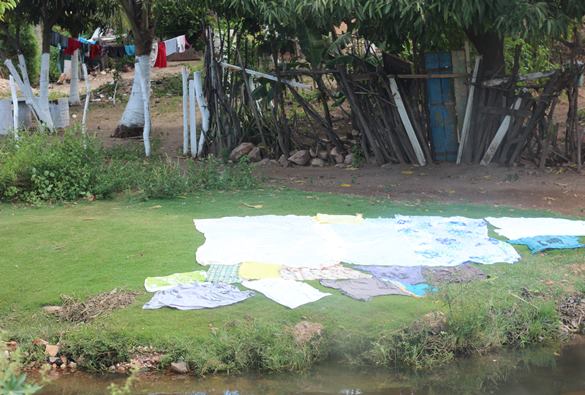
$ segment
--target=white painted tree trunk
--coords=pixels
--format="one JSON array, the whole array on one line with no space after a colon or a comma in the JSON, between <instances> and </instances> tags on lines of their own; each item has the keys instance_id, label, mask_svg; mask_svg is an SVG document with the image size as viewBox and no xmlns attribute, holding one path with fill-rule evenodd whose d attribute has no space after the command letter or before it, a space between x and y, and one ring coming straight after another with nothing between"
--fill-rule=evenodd
<instances>
[{"instance_id":1,"label":"white painted tree trunk","mask_svg":"<svg viewBox=\"0 0 585 395\"><path fill-rule=\"evenodd\" d=\"M70 105L81 105L81 102L79 92L79 59L80 55L79 53L79 49L76 49L72 55L71 60L71 69L70 88L69 101Z\"/></svg>"},{"instance_id":2,"label":"white painted tree trunk","mask_svg":"<svg viewBox=\"0 0 585 395\"><path fill-rule=\"evenodd\" d=\"M198 144L197 146L196 125L196 114L195 91L195 85L193 80L189 80L189 103L190 125L190 148L191 156L196 158L197 154L197 150Z\"/></svg>"},{"instance_id":3,"label":"white painted tree trunk","mask_svg":"<svg viewBox=\"0 0 585 395\"><path fill-rule=\"evenodd\" d=\"M144 121L143 136L145 150L145 154L148 158L151 154L150 135L151 123L149 102L150 96L150 71L151 67L149 55L143 55L138 58L138 64L141 69L139 80L141 85L143 110L143 117Z\"/></svg>"},{"instance_id":4,"label":"white painted tree trunk","mask_svg":"<svg viewBox=\"0 0 585 395\"><path fill-rule=\"evenodd\" d=\"M48 128L52 130L54 127L52 119L50 114L49 103L49 73L50 53L43 53L41 56L41 63L40 74L39 89L40 93L39 100L39 106L44 115L45 119L44 120Z\"/></svg>"},{"instance_id":5,"label":"white painted tree trunk","mask_svg":"<svg viewBox=\"0 0 585 395\"><path fill-rule=\"evenodd\" d=\"M144 141L146 155L150 156L150 121L149 114L145 118L145 109L148 113L149 108L148 104L150 84L150 70L149 55L138 56L135 65L135 74L131 94L120 122L120 125L126 128L143 128L143 136L147 136ZM149 122L144 122L146 118ZM142 95L144 91L146 94Z\"/></svg>"},{"instance_id":6,"label":"white painted tree trunk","mask_svg":"<svg viewBox=\"0 0 585 395\"><path fill-rule=\"evenodd\" d=\"M91 88L88 75L87 67L84 63L82 66L86 90L86 95L83 113L82 120L82 131L85 136L87 133L87 116L88 112L91 93Z\"/></svg>"},{"instance_id":7,"label":"white painted tree trunk","mask_svg":"<svg viewBox=\"0 0 585 395\"><path fill-rule=\"evenodd\" d=\"M209 129L210 119L210 115L207 104L205 99L202 85L201 72L194 72L194 83L196 98L199 108L201 116L202 122L202 130L199 139L197 151L197 156L202 155L203 146L205 142L205 138L207 133Z\"/></svg>"},{"instance_id":8,"label":"white painted tree trunk","mask_svg":"<svg viewBox=\"0 0 585 395\"><path fill-rule=\"evenodd\" d=\"M14 79L11 74L9 78L9 84L11 92L12 101L13 107L13 131L16 139L18 140L19 136L18 137L19 121L19 106L17 93L15 84Z\"/></svg>"},{"instance_id":9,"label":"white painted tree trunk","mask_svg":"<svg viewBox=\"0 0 585 395\"><path fill-rule=\"evenodd\" d=\"M186 67L182 67L182 87L183 99L182 103L183 109L183 155L187 155L189 151L189 136L188 113L188 81L189 75Z\"/></svg>"}]
</instances>

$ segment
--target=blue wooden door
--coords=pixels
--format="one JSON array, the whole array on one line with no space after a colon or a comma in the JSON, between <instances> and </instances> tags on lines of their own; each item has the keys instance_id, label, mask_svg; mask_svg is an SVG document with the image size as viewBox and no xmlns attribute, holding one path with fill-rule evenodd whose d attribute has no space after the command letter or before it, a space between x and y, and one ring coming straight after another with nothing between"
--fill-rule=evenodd
<instances>
[{"instance_id":1,"label":"blue wooden door","mask_svg":"<svg viewBox=\"0 0 585 395\"><path fill-rule=\"evenodd\" d=\"M455 162L457 157L458 145L458 139L456 129L456 116L453 81L451 78L427 79L427 103L429 114L433 159L437 161L446 161ZM452 73L452 64L451 55L449 52L425 53L425 67L427 72L433 74L443 74Z\"/></svg>"}]
</instances>

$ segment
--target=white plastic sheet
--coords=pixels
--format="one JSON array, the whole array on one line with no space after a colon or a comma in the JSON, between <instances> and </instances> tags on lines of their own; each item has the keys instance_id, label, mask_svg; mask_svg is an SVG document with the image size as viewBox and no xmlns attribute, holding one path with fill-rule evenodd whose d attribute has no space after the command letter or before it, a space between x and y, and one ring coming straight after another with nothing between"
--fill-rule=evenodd
<instances>
[{"instance_id":1,"label":"white plastic sheet","mask_svg":"<svg viewBox=\"0 0 585 395\"><path fill-rule=\"evenodd\" d=\"M343 262L359 265L398 266L454 266L467 262L490 264L501 262L513 263L521 258L511 245L488 237L487 223L483 220L460 217L417 217L397 216L393 218L366 219L359 223L337 224L322 224L307 216L258 216L254 217L229 217L217 219L195 220L196 229L205 234L206 241L197 251L197 261L203 265L216 264L230 265L248 261L276 264L293 267L324 267Z\"/></svg>"},{"instance_id":2,"label":"white plastic sheet","mask_svg":"<svg viewBox=\"0 0 585 395\"><path fill-rule=\"evenodd\" d=\"M516 239L539 236L585 236L585 221L556 218L523 218L503 217L499 218L489 217L485 219L492 225L497 228L495 232L509 239Z\"/></svg>"}]
</instances>

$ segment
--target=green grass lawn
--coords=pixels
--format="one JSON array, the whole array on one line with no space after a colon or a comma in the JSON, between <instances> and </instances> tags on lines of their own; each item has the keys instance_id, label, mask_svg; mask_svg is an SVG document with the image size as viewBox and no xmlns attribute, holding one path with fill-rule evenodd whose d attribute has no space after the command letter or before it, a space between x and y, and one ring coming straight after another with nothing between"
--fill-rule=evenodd
<instances>
[{"instance_id":1,"label":"green grass lawn","mask_svg":"<svg viewBox=\"0 0 585 395\"><path fill-rule=\"evenodd\" d=\"M271 189L261 189L247 192L206 192L183 199L139 202L133 202L126 199L37 208L0 205L0 326L9 336L23 340L39 337L54 341L67 334L91 337L118 336L125 342L136 344L150 344L168 349L174 344L193 345L210 335L212 327L220 327L233 320L254 318L259 322L284 326L295 323L303 319L323 323L328 333L369 337L381 331L403 327L427 312L441 308L437 299L394 296L379 297L369 302L358 302L329 289L334 295L293 310L281 306L258 294L242 303L217 309L198 311L179 311L168 309L144 311L140 308L151 296L143 291L143 278L201 269L195 260L195 249L204 242L203 236L195 230L192 219L197 218L274 214L314 215L318 213L345 214L363 213L367 217L400 214L427 215L460 215L472 217L484 217L490 215L534 215L538 214L508 208L462 205L407 204L378 199ZM479 298L515 292L524 287L533 290L560 292L576 286L579 280L570 274L569 264L583 262L581 251L565 251L532 256L524 249L519 249L524 259L516 265L501 264L482 267L492 278L477 285ZM141 291L135 304L126 309L119 310L88 324L79 325L65 324L45 315L40 307L59 303L62 294L84 298L115 288ZM262 209L248 208L242 203L263 205ZM322 289L316 281L311 284Z\"/></svg>"}]
</instances>

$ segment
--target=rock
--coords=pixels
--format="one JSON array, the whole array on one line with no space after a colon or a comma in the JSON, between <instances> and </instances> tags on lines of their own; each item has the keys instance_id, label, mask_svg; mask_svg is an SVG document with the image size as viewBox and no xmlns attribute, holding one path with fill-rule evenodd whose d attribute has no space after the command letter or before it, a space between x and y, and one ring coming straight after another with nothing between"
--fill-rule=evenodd
<instances>
[{"instance_id":1,"label":"rock","mask_svg":"<svg viewBox=\"0 0 585 395\"><path fill-rule=\"evenodd\" d=\"M329 156L329 152L326 150L322 150L318 152L318 157L323 160L325 161L327 160Z\"/></svg>"},{"instance_id":2,"label":"rock","mask_svg":"<svg viewBox=\"0 0 585 395\"><path fill-rule=\"evenodd\" d=\"M338 151L337 147L335 147L331 150L330 154L334 159L337 164L345 163L344 162L344 156Z\"/></svg>"},{"instance_id":3,"label":"rock","mask_svg":"<svg viewBox=\"0 0 585 395\"><path fill-rule=\"evenodd\" d=\"M250 161L253 162L258 162L262 160L261 152L259 147L254 147L247 155Z\"/></svg>"},{"instance_id":4,"label":"rock","mask_svg":"<svg viewBox=\"0 0 585 395\"><path fill-rule=\"evenodd\" d=\"M77 367L77 363L73 362L70 362L69 364L69 368L73 370L75 370Z\"/></svg>"},{"instance_id":5,"label":"rock","mask_svg":"<svg viewBox=\"0 0 585 395\"><path fill-rule=\"evenodd\" d=\"M323 160L319 158L315 158L311 160L311 166L320 167L324 167L325 163L324 160Z\"/></svg>"},{"instance_id":6,"label":"rock","mask_svg":"<svg viewBox=\"0 0 585 395\"><path fill-rule=\"evenodd\" d=\"M15 341L10 341L5 344L7 351L12 352L16 351L16 350L18 347L18 343Z\"/></svg>"},{"instance_id":7,"label":"rock","mask_svg":"<svg viewBox=\"0 0 585 395\"><path fill-rule=\"evenodd\" d=\"M346 155L344 160L344 164L348 165L352 165L353 163L353 154L350 153Z\"/></svg>"},{"instance_id":8,"label":"rock","mask_svg":"<svg viewBox=\"0 0 585 395\"><path fill-rule=\"evenodd\" d=\"M431 312L424 315L419 319L412 324L411 329L414 333L423 331L435 335L445 331L447 327L447 320L445 315L441 312Z\"/></svg>"},{"instance_id":9,"label":"rock","mask_svg":"<svg viewBox=\"0 0 585 395\"><path fill-rule=\"evenodd\" d=\"M250 143L242 143L231 151L229 158L231 160L235 162L236 162L242 157L246 155L252 151L255 147L254 144Z\"/></svg>"},{"instance_id":10,"label":"rock","mask_svg":"<svg viewBox=\"0 0 585 395\"><path fill-rule=\"evenodd\" d=\"M289 165L289 163L287 159L284 155L281 155L278 161L279 164L283 167L288 167Z\"/></svg>"},{"instance_id":11,"label":"rock","mask_svg":"<svg viewBox=\"0 0 585 395\"><path fill-rule=\"evenodd\" d=\"M380 168L384 169L388 169L392 168L393 165L390 163L386 163L380 166L382 167Z\"/></svg>"},{"instance_id":12,"label":"rock","mask_svg":"<svg viewBox=\"0 0 585 395\"><path fill-rule=\"evenodd\" d=\"M60 350L60 347L57 345L53 345L47 344L45 349L45 353L51 357L56 357Z\"/></svg>"},{"instance_id":13,"label":"rock","mask_svg":"<svg viewBox=\"0 0 585 395\"><path fill-rule=\"evenodd\" d=\"M254 165L258 166L266 166L270 164L270 159L266 158L263 159L259 161Z\"/></svg>"},{"instance_id":14,"label":"rock","mask_svg":"<svg viewBox=\"0 0 585 395\"><path fill-rule=\"evenodd\" d=\"M339 163L334 166L337 168L344 168L348 167L346 165L342 163Z\"/></svg>"},{"instance_id":15,"label":"rock","mask_svg":"<svg viewBox=\"0 0 585 395\"><path fill-rule=\"evenodd\" d=\"M62 306L44 306L43 309L44 312L48 314L54 315L58 315L60 314L62 310Z\"/></svg>"},{"instance_id":16,"label":"rock","mask_svg":"<svg viewBox=\"0 0 585 395\"><path fill-rule=\"evenodd\" d=\"M51 358L50 356L48 360L50 364L57 364L59 361L59 365L61 363L60 359L57 357L52 356Z\"/></svg>"},{"instance_id":17,"label":"rock","mask_svg":"<svg viewBox=\"0 0 585 395\"><path fill-rule=\"evenodd\" d=\"M310 155L308 151L309 150L299 150L294 154L289 157L288 160L289 161L301 166L306 166L310 159Z\"/></svg>"},{"instance_id":18,"label":"rock","mask_svg":"<svg viewBox=\"0 0 585 395\"><path fill-rule=\"evenodd\" d=\"M272 159L269 161L269 165L279 165L279 162L276 160Z\"/></svg>"},{"instance_id":19,"label":"rock","mask_svg":"<svg viewBox=\"0 0 585 395\"><path fill-rule=\"evenodd\" d=\"M311 157L312 158L316 158L318 153L315 149L311 148L309 149L309 153Z\"/></svg>"},{"instance_id":20,"label":"rock","mask_svg":"<svg viewBox=\"0 0 585 395\"><path fill-rule=\"evenodd\" d=\"M171 371L178 374L187 374L189 370L189 369L186 363L182 361L178 362L175 362L171 363Z\"/></svg>"}]
</instances>

